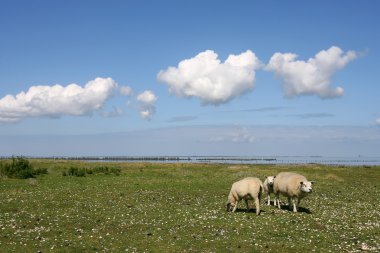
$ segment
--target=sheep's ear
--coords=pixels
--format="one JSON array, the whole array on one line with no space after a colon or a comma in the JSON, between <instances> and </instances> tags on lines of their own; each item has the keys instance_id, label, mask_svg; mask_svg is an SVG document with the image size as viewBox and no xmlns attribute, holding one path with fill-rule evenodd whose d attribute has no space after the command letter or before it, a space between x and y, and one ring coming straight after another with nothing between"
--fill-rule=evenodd
<instances>
[{"instance_id":1,"label":"sheep's ear","mask_svg":"<svg viewBox=\"0 0 380 253\"><path fill-rule=\"evenodd\" d=\"M276 176L273 177L276 178Z\"/></svg>"},{"instance_id":2,"label":"sheep's ear","mask_svg":"<svg viewBox=\"0 0 380 253\"><path fill-rule=\"evenodd\" d=\"M309 181L310 183L315 184L317 182L315 181Z\"/></svg>"},{"instance_id":3,"label":"sheep's ear","mask_svg":"<svg viewBox=\"0 0 380 253\"><path fill-rule=\"evenodd\" d=\"M264 177L267 178L267 176Z\"/></svg>"}]
</instances>

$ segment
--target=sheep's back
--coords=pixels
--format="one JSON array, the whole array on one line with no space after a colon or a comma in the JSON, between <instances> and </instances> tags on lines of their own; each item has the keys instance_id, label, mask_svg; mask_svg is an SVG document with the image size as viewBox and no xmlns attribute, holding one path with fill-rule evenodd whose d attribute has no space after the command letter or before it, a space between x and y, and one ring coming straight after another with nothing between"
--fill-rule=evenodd
<instances>
[{"instance_id":1,"label":"sheep's back","mask_svg":"<svg viewBox=\"0 0 380 253\"><path fill-rule=\"evenodd\" d=\"M262 188L262 181L257 178L252 177L248 177L236 182L232 185L231 191L235 192L237 194L241 197L243 197L249 194L257 195L259 193L260 189L261 186Z\"/></svg>"},{"instance_id":2,"label":"sheep's back","mask_svg":"<svg viewBox=\"0 0 380 253\"><path fill-rule=\"evenodd\" d=\"M276 176L274 184L274 188L275 192L279 191L284 194L290 196L298 195L300 190L300 189L299 185L301 181L307 181L307 179L303 176L299 174L291 172L281 172Z\"/></svg>"}]
</instances>

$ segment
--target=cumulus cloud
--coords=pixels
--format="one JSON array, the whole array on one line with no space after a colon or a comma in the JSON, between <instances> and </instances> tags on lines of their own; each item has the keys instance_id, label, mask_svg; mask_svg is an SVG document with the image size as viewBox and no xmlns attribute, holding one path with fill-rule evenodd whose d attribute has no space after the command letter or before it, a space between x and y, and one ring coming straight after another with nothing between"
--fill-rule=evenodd
<instances>
[{"instance_id":1,"label":"cumulus cloud","mask_svg":"<svg viewBox=\"0 0 380 253\"><path fill-rule=\"evenodd\" d=\"M353 51L349 51L345 54L339 47L333 46L327 50L323 50L316 54L314 58L310 58L307 62L298 60L296 60L298 56L292 53L275 53L271 58L269 63L266 67L266 70L272 71L283 80L285 96L292 97L302 95L317 95L321 98L331 98L340 96L344 93L344 89L341 87L334 88L330 87L332 75L338 70L343 68L351 61L357 58L357 53Z\"/></svg>"},{"instance_id":2,"label":"cumulus cloud","mask_svg":"<svg viewBox=\"0 0 380 253\"><path fill-rule=\"evenodd\" d=\"M0 122L16 122L28 117L38 117L42 116L51 117L59 117L63 115L73 115L78 116L91 114L94 111L101 109L104 103L112 94L115 89L117 89L117 84L112 78L101 78L99 77L90 81L83 87L76 84L70 84L66 86L62 86L58 84L51 86L33 86L29 88L27 92L21 92L15 96L11 95L7 95L0 99Z\"/></svg>"},{"instance_id":3,"label":"cumulus cloud","mask_svg":"<svg viewBox=\"0 0 380 253\"><path fill-rule=\"evenodd\" d=\"M218 55L212 50L206 50L192 58L183 60L179 63L177 67L170 67L166 70L162 70L158 73L157 78L160 82L167 84L171 93L181 97L198 97L205 104L219 105L228 102L234 98L240 96L254 88L255 82L255 70L261 67L260 61L253 52L249 50L239 55L229 55L227 59L223 63L218 59Z\"/></svg>"},{"instance_id":4,"label":"cumulus cloud","mask_svg":"<svg viewBox=\"0 0 380 253\"><path fill-rule=\"evenodd\" d=\"M133 92L132 88L128 86L119 86L119 91L121 95L127 96L131 96Z\"/></svg>"},{"instance_id":5,"label":"cumulus cloud","mask_svg":"<svg viewBox=\"0 0 380 253\"><path fill-rule=\"evenodd\" d=\"M146 90L137 96L137 99L140 103L140 116L144 119L151 119L154 114L156 110L155 104L158 99L158 97L150 90Z\"/></svg>"}]
</instances>

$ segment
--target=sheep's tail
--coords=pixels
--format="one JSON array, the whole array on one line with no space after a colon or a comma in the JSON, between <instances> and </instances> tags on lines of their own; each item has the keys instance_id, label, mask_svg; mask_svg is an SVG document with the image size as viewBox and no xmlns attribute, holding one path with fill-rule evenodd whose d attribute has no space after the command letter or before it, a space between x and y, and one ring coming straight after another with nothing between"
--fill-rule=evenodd
<instances>
[{"instance_id":1,"label":"sheep's tail","mask_svg":"<svg viewBox=\"0 0 380 253\"><path fill-rule=\"evenodd\" d=\"M260 185L260 188L258 196L260 201L261 201L261 199L264 189L262 182Z\"/></svg>"}]
</instances>

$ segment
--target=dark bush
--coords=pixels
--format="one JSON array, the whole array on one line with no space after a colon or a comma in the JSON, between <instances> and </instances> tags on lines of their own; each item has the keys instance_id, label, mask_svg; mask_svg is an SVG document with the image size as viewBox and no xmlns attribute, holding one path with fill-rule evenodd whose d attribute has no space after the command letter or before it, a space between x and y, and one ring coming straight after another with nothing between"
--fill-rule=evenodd
<instances>
[{"instance_id":1,"label":"dark bush","mask_svg":"<svg viewBox=\"0 0 380 253\"><path fill-rule=\"evenodd\" d=\"M40 168L33 170L36 172L34 173L38 175L43 174L48 174L48 170L45 168Z\"/></svg>"},{"instance_id":2,"label":"dark bush","mask_svg":"<svg viewBox=\"0 0 380 253\"><path fill-rule=\"evenodd\" d=\"M12 157L12 159L11 163L9 163L1 164L0 169L0 174L1 174L10 178L18 178L20 179L33 178L38 175L43 174L47 174L48 172L46 168L44 169L34 169L32 165L30 164L28 160L22 157Z\"/></svg>"},{"instance_id":3,"label":"dark bush","mask_svg":"<svg viewBox=\"0 0 380 253\"><path fill-rule=\"evenodd\" d=\"M81 169L74 167L70 167L67 173L68 177L69 176L84 177L86 173L85 170L86 169Z\"/></svg>"},{"instance_id":4,"label":"dark bush","mask_svg":"<svg viewBox=\"0 0 380 253\"><path fill-rule=\"evenodd\" d=\"M121 173L121 169L119 168L111 168L111 173L112 173L116 175L120 175Z\"/></svg>"},{"instance_id":5,"label":"dark bush","mask_svg":"<svg viewBox=\"0 0 380 253\"><path fill-rule=\"evenodd\" d=\"M105 175L112 174L119 175L121 174L121 170L120 168L116 168L112 167L111 168L107 166L98 166L100 167L95 167L93 170L94 173L97 174L107 174Z\"/></svg>"},{"instance_id":6,"label":"dark bush","mask_svg":"<svg viewBox=\"0 0 380 253\"><path fill-rule=\"evenodd\" d=\"M73 176L82 177L88 175L103 174L108 175L110 174L119 175L121 174L121 170L120 168L116 168L104 166L97 166L99 167L89 168L84 168L82 169L74 167L70 167L68 170L63 172L62 175L65 176Z\"/></svg>"}]
</instances>

